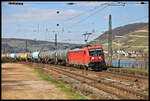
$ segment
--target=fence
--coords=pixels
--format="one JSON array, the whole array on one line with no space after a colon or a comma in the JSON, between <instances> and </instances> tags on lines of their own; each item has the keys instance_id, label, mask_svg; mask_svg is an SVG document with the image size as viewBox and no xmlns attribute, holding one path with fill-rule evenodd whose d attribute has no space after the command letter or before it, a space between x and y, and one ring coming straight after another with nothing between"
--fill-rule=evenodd
<instances>
[{"instance_id":1,"label":"fence","mask_svg":"<svg viewBox=\"0 0 150 101\"><path fill-rule=\"evenodd\" d=\"M112 66L115 67L126 67L131 68L144 69L149 69L149 62L139 61L124 61L112 60ZM107 61L106 59L106 63L107 65Z\"/></svg>"}]
</instances>

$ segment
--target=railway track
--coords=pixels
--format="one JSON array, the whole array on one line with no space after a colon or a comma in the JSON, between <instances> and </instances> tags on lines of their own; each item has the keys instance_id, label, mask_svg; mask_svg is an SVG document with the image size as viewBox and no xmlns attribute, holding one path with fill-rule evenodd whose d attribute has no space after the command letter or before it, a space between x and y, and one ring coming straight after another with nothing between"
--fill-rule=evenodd
<instances>
[{"instance_id":1,"label":"railway track","mask_svg":"<svg viewBox=\"0 0 150 101\"><path fill-rule=\"evenodd\" d=\"M113 72L107 71L98 72L94 72L88 71L90 73L98 75L99 76L108 77L112 76L110 77L118 78L123 80L127 80L131 82L132 80L132 82L136 82L137 81L141 83L146 80L148 81L148 77L144 77L131 75L120 73Z\"/></svg>"},{"instance_id":2,"label":"railway track","mask_svg":"<svg viewBox=\"0 0 150 101\"><path fill-rule=\"evenodd\" d=\"M105 77L109 75L111 75L111 77L119 78L125 80L127 80L131 82L131 81L136 82L134 81L143 82L144 80L148 80L148 77L145 76L145 77L138 76L125 74L116 72L106 71L99 72L95 72L88 70L86 70L86 73L89 74L94 74L95 76L95 74L100 77L102 76ZM60 66L59 67L67 69L69 68L71 71L78 71L82 72L85 70L72 67ZM59 65L55 65L49 64L52 66L58 67L57 66Z\"/></svg>"},{"instance_id":3,"label":"railway track","mask_svg":"<svg viewBox=\"0 0 150 101\"><path fill-rule=\"evenodd\" d=\"M46 72L49 72L51 70L56 72L67 76L83 83L86 83L88 85L103 91L111 94L116 96L121 99L148 99L148 95L144 94L140 92L135 91L128 88L123 87L116 84L110 83L110 81L105 79L103 78L105 77L98 78L100 79L96 78L89 77L86 75L84 75L67 70L65 66L63 69L63 66L59 66L51 65L44 64L43 66L47 68L40 68L42 69ZM34 65L39 66L39 64L35 64L34 62ZM33 65L32 63L28 63L31 65L31 64Z\"/></svg>"},{"instance_id":4,"label":"railway track","mask_svg":"<svg viewBox=\"0 0 150 101\"><path fill-rule=\"evenodd\" d=\"M148 78L148 76L140 76L132 75L127 73L117 72L106 71L107 73L116 74L128 77L132 78L130 77L135 78L137 78L143 80L147 80Z\"/></svg>"}]
</instances>

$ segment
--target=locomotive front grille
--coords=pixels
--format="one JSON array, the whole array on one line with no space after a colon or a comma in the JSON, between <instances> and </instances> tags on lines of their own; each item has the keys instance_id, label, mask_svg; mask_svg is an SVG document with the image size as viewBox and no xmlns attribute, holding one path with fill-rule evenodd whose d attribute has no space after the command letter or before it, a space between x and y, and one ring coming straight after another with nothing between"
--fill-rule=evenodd
<instances>
[{"instance_id":1,"label":"locomotive front grille","mask_svg":"<svg viewBox=\"0 0 150 101\"><path fill-rule=\"evenodd\" d=\"M89 63L89 67L93 69L99 69L106 68L105 63L101 62L96 62L92 63Z\"/></svg>"}]
</instances>

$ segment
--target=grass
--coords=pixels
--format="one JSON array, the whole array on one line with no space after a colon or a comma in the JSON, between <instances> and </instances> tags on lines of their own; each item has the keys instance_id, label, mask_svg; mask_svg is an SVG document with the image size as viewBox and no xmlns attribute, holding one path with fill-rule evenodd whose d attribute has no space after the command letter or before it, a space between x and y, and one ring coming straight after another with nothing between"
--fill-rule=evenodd
<instances>
[{"instance_id":1,"label":"grass","mask_svg":"<svg viewBox=\"0 0 150 101\"><path fill-rule=\"evenodd\" d=\"M115 38L111 41L114 42L116 42L117 44L112 43L114 44L112 44L113 46L113 50L117 50L118 49L118 45L117 46L118 43L118 41L119 39L119 43L125 43L124 44L126 45L122 45L120 44L119 47L120 49L124 49L129 51L130 50L143 50L146 54L148 52L148 48L147 45L148 47L149 41L147 34L148 36L148 32L137 32L135 33L129 34L125 36L122 38ZM138 36L143 35L141 36L146 35L147 37L139 37L129 36L131 35L140 35ZM109 50L107 49L108 47L109 46L104 47L103 45L104 50ZM130 40L134 40L131 42L127 42ZM140 47L138 46L142 46L142 47ZM143 47L143 46L147 46L145 47ZM137 47L133 47L136 46L137 46Z\"/></svg>"},{"instance_id":2,"label":"grass","mask_svg":"<svg viewBox=\"0 0 150 101\"><path fill-rule=\"evenodd\" d=\"M148 36L148 32L135 32L137 33L132 33L132 35L137 35Z\"/></svg>"},{"instance_id":3,"label":"grass","mask_svg":"<svg viewBox=\"0 0 150 101\"><path fill-rule=\"evenodd\" d=\"M45 73L41 70L35 69L32 67L30 68L34 69L32 70L38 74L38 76L45 80L50 82L54 84L62 90L60 91L62 91L68 95L69 99L76 99L85 100L89 98L86 98L86 97L73 92L68 88L66 88L65 84L61 82L56 80L56 79L49 75Z\"/></svg>"},{"instance_id":4,"label":"grass","mask_svg":"<svg viewBox=\"0 0 150 101\"><path fill-rule=\"evenodd\" d=\"M148 46L148 37L142 37L140 38L136 38L138 39L133 42L129 44L132 46Z\"/></svg>"}]
</instances>

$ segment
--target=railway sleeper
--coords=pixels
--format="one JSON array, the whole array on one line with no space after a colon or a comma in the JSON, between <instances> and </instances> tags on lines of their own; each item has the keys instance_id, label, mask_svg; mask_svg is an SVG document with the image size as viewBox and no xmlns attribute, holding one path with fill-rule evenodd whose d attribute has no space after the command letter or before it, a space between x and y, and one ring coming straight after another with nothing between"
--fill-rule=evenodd
<instances>
[{"instance_id":1,"label":"railway sleeper","mask_svg":"<svg viewBox=\"0 0 150 101\"><path fill-rule=\"evenodd\" d=\"M141 97L144 96L145 96L145 95L141 93L141 94L137 92L137 93L134 91L132 91L128 89L128 90L124 88L108 83L104 82L100 82L102 83L113 87L117 88L121 90L123 90L130 93L141 96ZM91 78L90 78L90 80L95 80ZM79 75L83 77L85 76ZM86 76L85 78L87 78ZM73 72L73 74L74 74L74 73Z\"/></svg>"},{"instance_id":2,"label":"railway sleeper","mask_svg":"<svg viewBox=\"0 0 150 101\"><path fill-rule=\"evenodd\" d=\"M142 97L147 98L147 96L143 95L142 94L137 92L137 93L133 91L129 90L124 89L126 88L121 88L117 86L109 84L110 85L113 87L118 88L121 90L124 90L130 93L134 93L137 97L138 96ZM59 69L58 68L56 72L59 72L57 71L61 69ZM101 83L105 84L107 83L102 82ZM65 75L67 74L65 72L65 74L63 73ZM60 72L58 73L62 73L63 72ZM72 73L70 74L75 74L73 73ZM63 69L62 71L64 71ZM106 84L108 85L108 83ZM82 75L82 77L83 77L83 76ZM86 76L86 78L87 78L87 77ZM90 83L90 85L91 85L91 84ZM101 87L101 89L102 89L102 88Z\"/></svg>"},{"instance_id":3,"label":"railway sleeper","mask_svg":"<svg viewBox=\"0 0 150 101\"><path fill-rule=\"evenodd\" d=\"M103 98L104 99L112 99L112 95L109 94L105 92L99 90L90 86L89 86L86 84L76 80L64 75L60 74L62 78L61 77L61 81L64 81L71 85L74 85L70 88L73 88L73 86L76 86L74 87L75 88L77 92L77 89L79 93L80 92L85 95L89 96L93 97L91 96L96 96L97 99Z\"/></svg>"}]
</instances>

